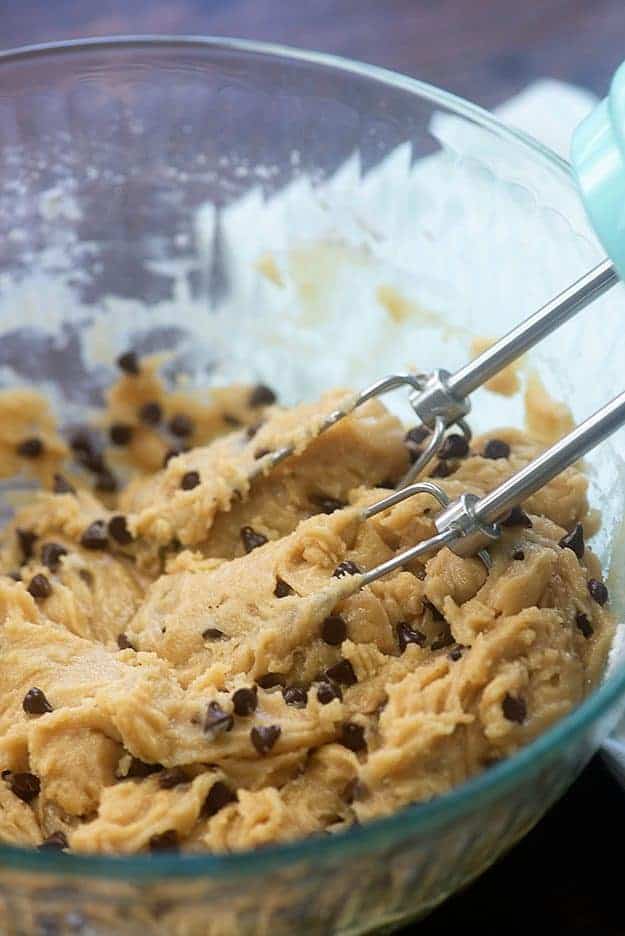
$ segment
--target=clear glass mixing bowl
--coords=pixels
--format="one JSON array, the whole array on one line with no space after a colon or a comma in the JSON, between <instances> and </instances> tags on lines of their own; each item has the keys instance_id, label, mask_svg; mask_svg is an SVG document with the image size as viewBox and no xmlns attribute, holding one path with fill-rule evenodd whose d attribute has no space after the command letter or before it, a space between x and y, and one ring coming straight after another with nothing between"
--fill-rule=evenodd
<instances>
[{"instance_id":1,"label":"clear glass mixing bowl","mask_svg":"<svg viewBox=\"0 0 625 936\"><path fill-rule=\"evenodd\" d=\"M469 334L498 334L601 258L587 229L566 164L539 144L507 128L478 108L424 84L383 70L327 56L232 40L151 37L75 42L0 54L0 386L33 381L47 393L65 422L96 402L112 376L114 356L130 344L143 351L170 350L169 376L183 370L198 384L230 378L272 378L286 400L316 393L326 383L363 381L412 363L453 367L467 358ZM85 857L0 848L0 933L119 934L349 933L388 930L421 915L476 876L523 835L559 797L611 729L624 705L625 673L616 653L609 678L583 705L524 750L448 795L348 832L243 854L212 856ZM620 287L530 357L552 391L570 401L578 418L609 397L619 384ZM604 526L594 545L606 564L619 554L622 490L617 443L590 458L593 501L604 510ZM479 393L474 416L477 427L522 419L519 405ZM610 583L614 607L620 616L625 589L614 560ZM389 288L409 303L388 305Z\"/></svg>"}]
</instances>

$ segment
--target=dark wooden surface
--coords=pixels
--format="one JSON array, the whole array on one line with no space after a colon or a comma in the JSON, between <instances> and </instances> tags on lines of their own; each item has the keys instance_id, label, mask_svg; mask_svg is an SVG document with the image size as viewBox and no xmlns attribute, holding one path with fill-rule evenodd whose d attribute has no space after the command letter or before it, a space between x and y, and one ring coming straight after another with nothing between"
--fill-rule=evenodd
<instances>
[{"instance_id":1,"label":"dark wooden surface","mask_svg":"<svg viewBox=\"0 0 625 936\"><path fill-rule=\"evenodd\" d=\"M581 84L599 93L605 92L611 73L625 55L625 0L0 0L0 48L77 36L129 33L209 33L263 39L343 54L412 74L491 107L538 77L549 76ZM622 860L619 853L625 835L625 796L597 757L563 800L518 847L464 893L452 899L411 931L428 936L480 930L485 934L527 934L540 925L553 934L625 934L625 904L621 896Z\"/></svg>"}]
</instances>

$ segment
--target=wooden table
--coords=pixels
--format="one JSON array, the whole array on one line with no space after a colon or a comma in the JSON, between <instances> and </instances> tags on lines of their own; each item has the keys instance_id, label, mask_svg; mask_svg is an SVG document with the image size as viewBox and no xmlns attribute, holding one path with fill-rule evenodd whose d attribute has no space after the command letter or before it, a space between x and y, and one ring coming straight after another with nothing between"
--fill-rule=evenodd
<instances>
[{"instance_id":1,"label":"wooden table","mask_svg":"<svg viewBox=\"0 0 625 936\"><path fill-rule=\"evenodd\" d=\"M209 33L263 39L343 54L399 70L440 85L487 106L497 105L536 77L550 76L580 84L604 94L611 74L625 54L625 0L395 0L118 0L0 0L0 47L78 36L129 33ZM481 930L486 935L525 936L539 925L554 934L624 935L625 907L621 899L622 860L613 850L623 845L625 830L625 796L597 757L565 798L518 847L462 895L455 897L411 931L428 936Z\"/></svg>"}]
</instances>

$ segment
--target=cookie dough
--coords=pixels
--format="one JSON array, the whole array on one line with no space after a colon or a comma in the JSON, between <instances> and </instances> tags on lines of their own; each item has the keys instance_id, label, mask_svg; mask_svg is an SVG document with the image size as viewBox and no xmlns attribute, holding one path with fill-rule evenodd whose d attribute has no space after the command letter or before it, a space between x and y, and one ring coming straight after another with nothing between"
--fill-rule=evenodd
<instances>
[{"instance_id":1,"label":"cookie dough","mask_svg":"<svg viewBox=\"0 0 625 936\"><path fill-rule=\"evenodd\" d=\"M0 548L0 842L108 853L171 849L230 851L337 830L439 795L522 747L582 700L601 677L613 631L598 563L583 541L593 528L582 471L571 467L513 513L492 553L492 568L444 550L361 589L360 574L433 533L436 501L423 493L367 521L362 508L382 498L401 478L418 443L379 401L371 401L316 438L314 428L350 395L336 390L315 403L282 410L268 388L238 387L202 398L165 391L156 364L125 356L124 372L90 427L59 432L46 405L30 392L26 427L19 422L19 398L1 394L0 472L35 471L46 489L22 495ZM451 497L466 491L485 493L534 457L544 441L510 429L474 440L467 455L438 460L430 470ZM38 455L16 451L26 433L42 441ZM294 453L272 470L270 454L287 445Z\"/></svg>"}]
</instances>

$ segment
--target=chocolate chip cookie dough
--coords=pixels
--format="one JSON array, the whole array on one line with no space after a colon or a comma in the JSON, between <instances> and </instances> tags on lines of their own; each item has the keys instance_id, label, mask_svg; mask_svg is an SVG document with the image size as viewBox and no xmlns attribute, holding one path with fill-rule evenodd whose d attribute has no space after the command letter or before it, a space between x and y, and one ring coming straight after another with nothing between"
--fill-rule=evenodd
<instances>
[{"instance_id":1,"label":"chocolate chip cookie dough","mask_svg":"<svg viewBox=\"0 0 625 936\"><path fill-rule=\"evenodd\" d=\"M4 533L0 561L0 842L105 854L172 849L228 851L337 830L439 795L519 749L580 702L601 677L612 635L607 590L583 536L593 531L583 473L572 467L509 515L489 572L478 558L461 559L446 550L360 589L360 574L434 532L435 500L423 493L367 521L361 511L398 482L424 439L421 431L408 431L379 401L370 402L315 439L313 428L347 396L336 390L315 403L282 410L268 387L234 387L203 398L164 391L155 362L141 362L130 352L118 360L123 373L90 426L59 432L45 403L30 391L0 395L0 474L35 473L45 489L24 496ZM468 445L451 435L432 471L451 497L466 491L485 493L535 456L544 440L504 429ZM270 453L289 444L294 454L270 470Z\"/></svg>"}]
</instances>

